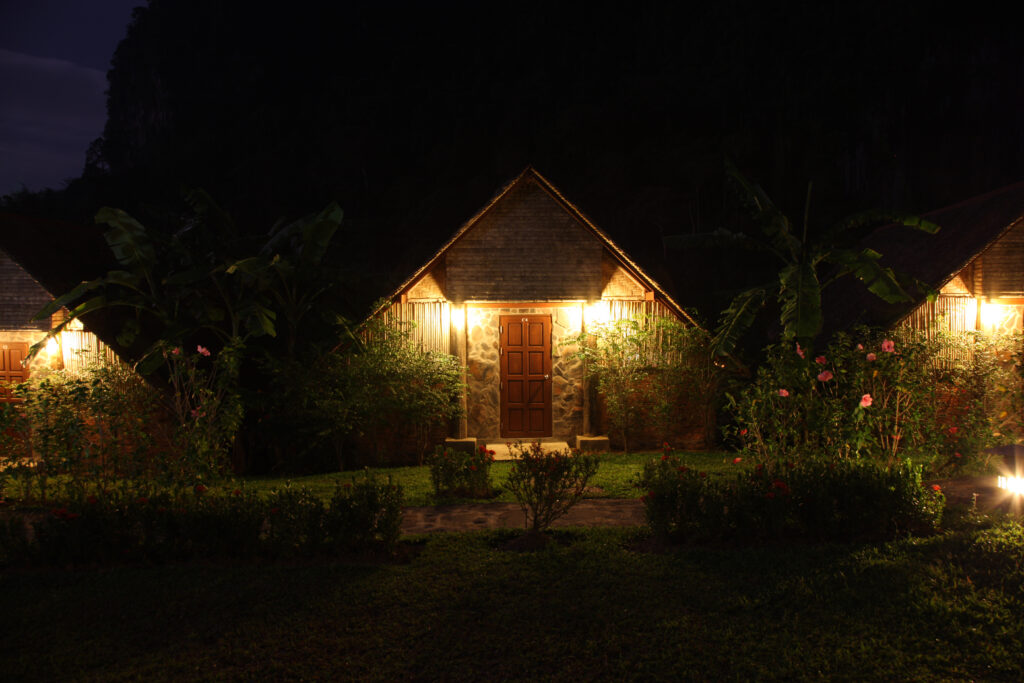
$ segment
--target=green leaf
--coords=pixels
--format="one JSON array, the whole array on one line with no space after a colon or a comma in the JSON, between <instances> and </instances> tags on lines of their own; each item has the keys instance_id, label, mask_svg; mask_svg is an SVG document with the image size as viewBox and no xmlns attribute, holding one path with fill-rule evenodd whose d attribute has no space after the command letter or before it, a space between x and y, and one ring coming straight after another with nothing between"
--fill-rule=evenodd
<instances>
[{"instance_id":1,"label":"green leaf","mask_svg":"<svg viewBox=\"0 0 1024 683\"><path fill-rule=\"evenodd\" d=\"M880 262L881 254L871 249L863 249L859 251L835 249L825 259L840 266L847 272L851 273L866 285L868 290L888 303L898 303L913 300L901 285L892 269L884 266Z\"/></svg>"},{"instance_id":2,"label":"green leaf","mask_svg":"<svg viewBox=\"0 0 1024 683\"><path fill-rule=\"evenodd\" d=\"M759 288L752 288L737 295L722 314L711 345L711 350L714 355L723 356L733 351L744 333L750 328L754 321L758 312L763 306L767 297L767 289Z\"/></svg>"},{"instance_id":3,"label":"green leaf","mask_svg":"<svg viewBox=\"0 0 1024 683\"><path fill-rule=\"evenodd\" d=\"M151 271L156 262L156 249L145 229L142 225L123 210L105 207L100 209L96 216L96 222L108 224L110 228L104 233L104 237L118 262L125 267L135 271L145 270Z\"/></svg>"},{"instance_id":4,"label":"green leaf","mask_svg":"<svg viewBox=\"0 0 1024 683\"><path fill-rule=\"evenodd\" d=\"M780 288L779 293L781 308L780 320L786 337L804 340L814 339L822 327L821 289L814 264L810 262L785 267L780 273Z\"/></svg>"}]
</instances>

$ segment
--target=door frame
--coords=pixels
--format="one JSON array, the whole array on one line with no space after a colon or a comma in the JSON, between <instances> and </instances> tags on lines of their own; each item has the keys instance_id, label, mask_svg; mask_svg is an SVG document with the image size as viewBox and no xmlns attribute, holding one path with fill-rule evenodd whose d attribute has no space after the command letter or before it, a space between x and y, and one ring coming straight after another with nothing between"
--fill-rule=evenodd
<instances>
[{"instance_id":1,"label":"door frame","mask_svg":"<svg viewBox=\"0 0 1024 683\"><path fill-rule=\"evenodd\" d=\"M499 316L499 433L502 438L540 439L552 436L553 399L552 394L552 314L526 314L504 313ZM529 323L542 322L542 372L526 373L528 382L531 374L535 376L533 381L543 381L542 390L542 427L538 433L528 430L512 431L508 423L509 393L509 356L506 352L509 330L509 323Z\"/></svg>"}]
</instances>

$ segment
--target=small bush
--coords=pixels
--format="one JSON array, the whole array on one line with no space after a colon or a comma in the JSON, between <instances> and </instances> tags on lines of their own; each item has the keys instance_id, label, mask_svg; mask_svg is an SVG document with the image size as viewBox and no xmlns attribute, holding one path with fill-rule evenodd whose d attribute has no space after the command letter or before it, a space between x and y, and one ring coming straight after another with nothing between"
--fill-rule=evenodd
<instances>
[{"instance_id":1,"label":"small bush","mask_svg":"<svg viewBox=\"0 0 1024 683\"><path fill-rule=\"evenodd\" d=\"M322 554L378 549L392 552L400 534L402 496L401 487L367 478L340 487L327 508L307 490L287 488L271 493L265 500L247 489L209 489L203 485L157 490L146 485L99 492L45 508L14 512L0 521L0 563L59 566L117 562L161 562L196 559L316 556Z\"/></svg>"},{"instance_id":2,"label":"small bush","mask_svg":"<svg viewBox=\"0 0 1024 683\"><path fill-rule=\"evenodd\" d=\"M904 462L888 468L868 461L841 460L830 463L811 461L804 463L758 463L754 468L732 477L711 478L687 468L668 451L659 460L647 463L636 484L646 492L642 497L649 527L658 538L678 540L801 538L832 541L888 540L902 535L931 533L937 528L946 502L940 490L923 487L920 468Z\"/></svg>"},{"instance_id":3,"label":"small bush","mask_svg":"<svg viewBox=\"0 0 1024 683\"><path fill-rule=\"evenodd\" d=\"M553 521L565 515L581 498L588 482L598 469L598 460L595 456L585 455L568 450L545 453L539 443L533 443L526 449L521 443L509 444L510 451L515 458L509 473L507 485L524 511L526 529L534 533L544 532Z\"/></svg>"},{"instance_id":4,"label":"small bush","mask_svg":"<svg viewBox=\"0 0 1024 683\"><path fill-rule=\"evenodd\" d=\"M490 475L490 468L494 458L494 452L487 450L485 446L481 446L474 452L461 451L438 446L428 461L434 493L436 498L453 497L486 498L492 494Z\"/></svg>"},{"instance_id":5,"label":"small bush","mask_svg":"<svg viewBox=\"0 0 1024 683\"><path fill-rule=\"evenodd\" d=\"M401 526L403 495L401 486L391 483L390 477L386 483L379 483L371 476L367 475L363 480L340 485L336 489L326 513L325 525L329 541L336 549L349 550L364 550L379 546L390 552L399 539Z\"/></svg>"}]
</instances>

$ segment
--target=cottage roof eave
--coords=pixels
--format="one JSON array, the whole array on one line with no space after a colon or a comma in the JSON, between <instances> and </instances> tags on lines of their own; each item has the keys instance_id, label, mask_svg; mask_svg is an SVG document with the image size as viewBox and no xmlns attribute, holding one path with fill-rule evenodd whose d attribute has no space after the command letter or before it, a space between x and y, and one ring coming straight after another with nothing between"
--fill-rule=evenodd
<instances>
[{"instance_id":1,"label":"cottage roof eave","mask_svg":"<svg viewBox=\"0 0 1024 683\"><path fill-rule=\"evenodd\" d=\"M491 200L462 225L438 250L429 260L398 286L396 290L388 296L382 304L370 314L371 318L383 312L391 303L434 266L455 243L464 235L505 196L517 185L529 177L535 179L545 191L553 197L607 248L629 271L654 292L678 315L694 326L698 326L689 314L651 277L612 240L604 231L599 228L576 206L561 193L551 182L531 166L527 166L523 171L494 195Z\"/></svg>"}]
</instances>

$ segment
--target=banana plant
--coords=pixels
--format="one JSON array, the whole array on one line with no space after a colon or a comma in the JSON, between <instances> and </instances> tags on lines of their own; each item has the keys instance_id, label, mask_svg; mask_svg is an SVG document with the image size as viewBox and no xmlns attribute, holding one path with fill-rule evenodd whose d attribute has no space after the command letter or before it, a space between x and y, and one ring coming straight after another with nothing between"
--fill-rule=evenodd
<instances>
[{"instance_id":1,"label":"banana plant","mask_svg":"<svg viewBox=\"0 0 1024 683\"><path fill-rule=\"evenodd\" d=\"M837 280L849 276L856 277L873 294L889 303L907 302L912 300L907 287L929 288L924 284L881 264L882 254L870 248L842 246L853 229L883 222L896 223L934 235L940 227L917 216L895 212L867 211L850 216L827 229L814 241L808 239L810 198L812 185L808 185L802 224L799 231L759 186L749 182L731 163L727 163L727 174L738 186L742 201L762 235L758 237L721 229L702 234L665 236L664 243L667 248L683 249L695 246L709 246L750 250L769 254L780 264L776 279L747 289L737 294L722 313L712 341L712 350L717 355L726 355L733 351L745 332L752 326L757 315L769 300L775 300L779 305L782 336L809 348L823 326L822 291Z\"/></svg>"},{"instance_id":2,"label":"banana plant","mask_svg":"<svg viewBox=\"0 0 1024 683\"><path fill-rule=\"evenodd\" d=\"M72 320L102 309L126 309L118 335L118 343L128 348L145 334L152 342L138 354L139 370L147 374L162 364L161 344L175 345L196 335L209 334L226 344L230 341L277 334L278 309L282 312L291 331L322 290L310 292L303 279L316 270L341 219L341 210L333 203L313 220L300 221L274 233L254 257L238 258L249 250L229 216L203 191L191 191L186 197L194 215L172 236L149 230L130 215L120 209L104 208L97 213L96 222L108 225L104 237L120 267L98 278L82 283L44 307L34 318L43 319L66 307L71 315L50 331L48 338L60 333ZM275 249L287 247L298 250L298 256L283 255ZM46 339L32 347L33 355L44 346ZM292 238L299 246L284 242Z\"/></svg>"}]
</instances>

